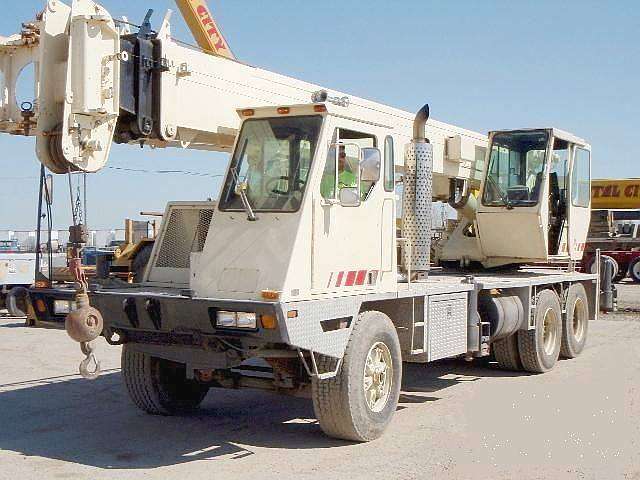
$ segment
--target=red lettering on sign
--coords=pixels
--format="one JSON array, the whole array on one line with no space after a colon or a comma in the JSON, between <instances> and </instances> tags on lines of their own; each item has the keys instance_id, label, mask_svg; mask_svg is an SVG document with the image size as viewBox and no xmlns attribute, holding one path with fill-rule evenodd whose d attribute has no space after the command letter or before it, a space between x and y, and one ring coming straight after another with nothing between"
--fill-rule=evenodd
<instances>
[{"instance_id":1,"label":"red lettering on sign","mask_svg":"<svg viewBox=\"0 0 640 480\"><path fill-rule=\"evenodd\" d=\"M209 16L209 14L205 6L203 5L199 5L196 10L197 14L201 17Z\"/></svg>"},{"instance_id":2,"label":"red lettering on sign","mask_svg":"<svg viewBox=\"0 0 640 480\"><path fill-rule=\"evenodd\" d=\"M633 195L633 185L627 185L629 186L625 187L624 192L625 197L632 197Z\"/></svg>"},{"instance_id":3,"label":"red lettering on sign","mask_svg":"<svg viewBox=\"0 0 640 480\"><path fill-rule=\"evenodd\" d=\"M636 198L639 196L640 190L640 185L636 184L630 184L632 185L627 185L624 190L624 193L625 197L630 198Z\"/></svg>"},{"instance_id":4,"label":"red lettering on sign","mask_svg":"<svg viewBox=\"0 0 640 480\"><path fill-rule=\"evenodd\" d=\"M621 194L619 187L616 185L610 184L605 186L604 187L602 193L603 198L604 197L620 197L620 192Z\"/></svg>"},{"instance_id":5,"label":"red lettering on sign","mask_svg":"<svg viewBox=\"0 0 640 480\"><path fill-rule=\"evenodd\" d=\"M199 5L196 10L197 14L200 16L202 25L208 28L207 33L214 42L214 47L218 50L222 49L226 49L223 39L219 32L216 28L210 14L204 5Z\"/></svg>"}]
</instances>

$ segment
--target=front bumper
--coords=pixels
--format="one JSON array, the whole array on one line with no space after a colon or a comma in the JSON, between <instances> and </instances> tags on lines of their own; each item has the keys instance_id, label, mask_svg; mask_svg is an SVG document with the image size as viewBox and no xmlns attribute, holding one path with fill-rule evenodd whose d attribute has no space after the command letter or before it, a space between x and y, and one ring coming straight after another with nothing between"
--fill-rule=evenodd
<instances>
[{"instance_id":1,"label":"front bumper","mask_svg":"<svg viewBox=\"0 0 640 480\"><path fill-rule=\"evenodd\" d=\"M277 344L285 341L281 331L281 309L279 303L214 299L194 298L184 295L178 289L166 289L138 286L129 288L101 289L89 293L91 304L103 314L106 334L115 333L125 337L125 341L156 344L200 346L206 348L208 339L215 338L234 340L234 344L241 348L260 348L267 344ZM256 328L223 328L216 325L217 311L231 311L257 313ZM275 329L263 328L261 321L262 315L275 316L278 321Z\"/></svg>"},{"instance_id":2,"label":"front bumper","mask_svg":"<svg viewBox=\"0 0 640 480\"><path fill-rule=\"evenodd\" d=\"M102 287L90 292L91 304L101 312L105 323L105 336L109 342L114 334L124 338L117 341L151 345L161 348L168 346L183 347L195 347L201 350L214 351L222 344L237 351L244 357L257 356L286 351L305 350L342 359L354 322L364 301L379 299L364 295L291 302L273 302L190 297L180 290L137 285L129 287L111 288ZM273 315L277 320L276 328L264 328L259 317L256 329L221 328L216 325L216 315L219 310L238 312L251 312L259 315Z\"/></svg>"}]
</instances>

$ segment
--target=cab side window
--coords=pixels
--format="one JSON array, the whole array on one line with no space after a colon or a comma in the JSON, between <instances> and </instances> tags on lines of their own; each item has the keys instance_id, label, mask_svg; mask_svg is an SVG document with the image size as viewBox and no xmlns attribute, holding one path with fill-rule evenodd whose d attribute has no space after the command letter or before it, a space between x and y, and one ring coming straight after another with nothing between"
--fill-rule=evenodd
<instances>
[{"instance_id":1,"label":"cab side window","mask_svg":"<svg viewBox=\"0 0 640 480\"><path fill-rule=\"evenodd\" d=\"M353 188L358 186L360 162L360 149L367 147L377 147L376 137L373 135L341 128L337 128L334 133L332 144L328 151L323 176L321 182L321 195L325 200L338 199L340 188ZM361 200L365 201L376 182L360 182L360 192Z\"/></svg>"},{"instance_id":2,"label":"cab side window","mask_svg":"<svg viewBox=\"0 0 640 480\"><path fill-rule=\"evenodd\" d=\"M384 187L385 191L390 192L394 191L394 178L395 174L394 151L394 144L393 139L390 135L385 138L384 155Z\"/></svg>"},{"instance_id":3,"label":"cab side window","mask_svg":"<svg viewBox=\"0 0 640 480\"><path fill-rule=\"evenodd\" d=\"M580 148L575 148L575 154L571 177L571 193L572 205L580 207L589 207L590 197L590 151Z\"/></svg>"}]
</instances>

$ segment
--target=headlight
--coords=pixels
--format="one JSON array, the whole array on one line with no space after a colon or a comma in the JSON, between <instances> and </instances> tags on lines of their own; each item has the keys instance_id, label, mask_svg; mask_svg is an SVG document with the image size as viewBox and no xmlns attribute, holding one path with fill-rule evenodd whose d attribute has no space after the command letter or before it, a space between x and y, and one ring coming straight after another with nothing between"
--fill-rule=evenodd
<instances>
[{"instance_id":1,"label":"headlight","mask_svg":"<svg viewBox=\"0 0 640 480\"><path fill-rule=\"evenodd\" d=\"M236 316L236 312L219 311L217 314L217 326L222 327L232 328L237 326Z\"/></svg>"},{"instance_id":2,"label":"headlight","mask_svg":"<svg viewBox=\"0 0 640 480\"><path fill-rule=\"evenodd\" d=\"M64 300L54 300L54 314L66 314L70 313L73 309L73 303L72 301Z\"/></svg>"},{"instance_id":3,"label":"headlight","mask_svg":"<svg viewBox=\"0 0 640 480\"><path fill-rule=\"evenodd\" d=\"M257 329L257 317L256 313L240 312L218 311L217 314L216 323L218 327L227 328L253 329Z\"/></svg>"},{"instance_id":4,"label":"headlight","mask_svg":"<svg viewBox=\"0 0 640 480\"><path fill-rule=\"evenodd\" d=\"M237 315L237 328L248 328L255 329L257 325L256 318L256 314L252 313L238 312Z\"/></svg>"}]
</instances>

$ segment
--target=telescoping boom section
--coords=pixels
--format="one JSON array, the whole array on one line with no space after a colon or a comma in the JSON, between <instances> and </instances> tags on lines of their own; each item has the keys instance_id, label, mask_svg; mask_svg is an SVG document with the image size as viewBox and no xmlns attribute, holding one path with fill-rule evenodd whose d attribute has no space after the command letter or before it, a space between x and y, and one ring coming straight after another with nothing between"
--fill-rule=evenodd
<instances>
[{"instance_id":1,"label":"telescoping boom section","mask_svg":"<svg viewBox=\"0 0 640 480\"><path fill-rule=\"evenodd\" d=\"M37 136L37 156L52 172L65 173L69 170L97 171L107 163L111 142L202 149L231 152L240 121L235 110L257 106L308 103L320 86L244 64L229 58L211 55L172 39L169 15L156 33L146 21L136 33L131 26L112 18L106 9L89 0L75 0L71 7L59 1L49 1L41 15L20 34L0 40L0 68L3 74L5 93L0 99L0 132ZM475 160L484 157L485 135L431 120L428 127L436 153L435 172L478 178ZM359 98L349 97L351 109L362 115L374 115L381 111L404 131L411 132L412 114ZM35 100L18 106L15 100L17 83L23 68L32 62L36 67ZM332 97L346 97L340 92L329 92ZM448 155L446 142L452 143Z\"/></svg>"},{"instance_id":2,"label":"telescoping boom section","mask_svg":"<svg viewBox=\"0 0 640 480\"><path fill-rule=\"evenodd\" d=\"M36 135L38 158L54 172L97 171L107 163L111 142L230 151L230 159L218 202L170 202L141 284L123 288L94 285L88 296L98 312L73 325L91 327L72 332L93 358L87 342L101 333L110 344L123 344L122 373L133 403L151 414L167 414L196 408L211 387L258 388L311 397L322 430L332 437L365 442L381 435L398 407L403 362L425 363L448 357L465 356L468 360L493 354L499 368L542 373L554 367L559 357L574 358L584 349L590 319L597 318L599 277L574 269L583 247L589 218L590 146L584 140L552 127L490 132L489 137L432 120L426 104L416 115L184 47L171 39L168 18L156 34L146 21L137 32L123 31L104 9L87 0L76 0L72 7L50 1L42 17L28 33L5 41L0 50L6 85L14 85L16 67L30 59L37 62L38 96L30 108L3 104L0 127L7 133ZM432 229L432 200L446 201L458 214L444 231Z\"/></svg>"}]
</instances>

